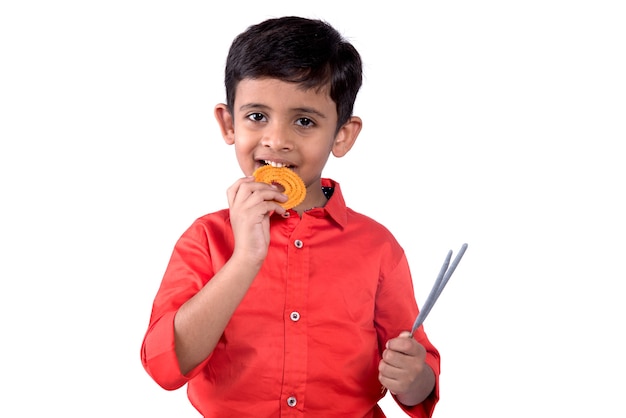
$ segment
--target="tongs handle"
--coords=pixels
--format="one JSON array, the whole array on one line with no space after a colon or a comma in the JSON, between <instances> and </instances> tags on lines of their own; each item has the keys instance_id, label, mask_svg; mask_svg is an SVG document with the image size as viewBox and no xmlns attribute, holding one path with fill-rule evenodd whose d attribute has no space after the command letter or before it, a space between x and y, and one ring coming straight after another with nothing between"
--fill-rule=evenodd
<instances>
[{"instance_id":1,"label":"tongs handle","mask_svg":"<svg viewBox=\"0 0 626 418\"><path fill-rule=\"evenodd\" d=\"M416 319L411 330L410 336L412 337L414 333L425 320L456 268L464 254L469 244L464 243L458 253L451 265L450 262L452 255L452 249L448 252L438 276L428 297L425 302Z\"/></svg>"}]
</instances>

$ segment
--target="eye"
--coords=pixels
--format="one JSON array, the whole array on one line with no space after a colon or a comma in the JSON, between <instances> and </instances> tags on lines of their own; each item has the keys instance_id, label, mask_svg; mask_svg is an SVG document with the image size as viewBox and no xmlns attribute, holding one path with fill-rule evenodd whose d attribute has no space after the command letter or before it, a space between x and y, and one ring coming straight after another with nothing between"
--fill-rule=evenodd
<instances>
[{"instance_id":1,"label":"eye","mask_svg":"<svg viewBox=\"0 0 626 418\"><path fill-rule=\"evenodd\" d=\"M257 112L256 112L248 115L247 118L255 122L261 122L265 120L265 115L261 113Z\"/></svg>"},{"instance_id":2,"label":"eye","mask_svg":"<svg viewBox=\"0 0 626 418\"><path fill-rule=\"evenodd\" d=\"M302 127L307 128L313 127L316 124L311 119L302 117L296 120L296 124Z\"/></svg>"}]
</instances>

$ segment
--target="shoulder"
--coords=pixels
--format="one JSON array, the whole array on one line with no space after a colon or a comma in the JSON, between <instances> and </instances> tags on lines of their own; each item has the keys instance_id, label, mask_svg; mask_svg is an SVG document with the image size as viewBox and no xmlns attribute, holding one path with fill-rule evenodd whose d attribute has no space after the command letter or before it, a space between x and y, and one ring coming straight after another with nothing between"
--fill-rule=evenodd
<instances>
[{"instance_id":1,"label":"shoulder","mask_svg":"<svg viewBox=\"0 0 626 418\"><path fill-rule=\"evenodd\" d=\"M375 219L361 212L359 212L351 208L346 208L347 216L349 223L358 226L364 226L370 229L378 232L384 234L392 235L388 228L383 224Z\"/></svg>"},{"instance_id":2,"label":"shoulder","mask_svg":"<svg viewBox=\"0 0 626 418\"><path fill-rule=\"evenodd\" d=\"M363 235L364 239L371 241L375 241L379 243L382 241L399 247L399 244L393 234L385 225L369 216L347 207L347 220L346 227L351 230Z\"/></svg>"},{"instance_id":3,"label":"shoulder","mask_svg":"<svg viewBox=\"0 0 626 418\"><path fill-rule=\"evenodd\" d=\"M386 272L393 271L406 260L405 251L394 235L385 225L369 216L351 209L348 209L347 221L344 230L350 242L359 244L350 247L355 254L360 254L367 258L367 263L376 262L379 266L382 275Z\"/></svg>"},{"instance_id":4,"label":"shoulder","mask_svg":"<svg viewBox=\"0 0 626 418\"><path fill-rule=\"evenodd\" d=\"M193 224L201 224L205 225L206 224L223 223L229 221L229 209L222 209L217 211L206 214L199 217L195 220Z\"/></svg>"},{"instance_id":5,"label":"shoulder","mask_svg":"<svg viewBox=\"0 0 626 418\"><path fill-rule=\"evenodd\" d=\"M227 209L221 210L203 215L195 219L182 235L190 238L209 237L218 235L223 236L226 231L230 231L229 210Z\"/></svg>"}]
</instances>

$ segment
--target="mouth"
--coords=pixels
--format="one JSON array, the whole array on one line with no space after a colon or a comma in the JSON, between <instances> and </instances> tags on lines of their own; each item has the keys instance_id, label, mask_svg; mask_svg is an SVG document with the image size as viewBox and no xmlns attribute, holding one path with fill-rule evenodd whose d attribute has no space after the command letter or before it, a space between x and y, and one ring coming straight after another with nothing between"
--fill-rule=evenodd
<instances>
[{"instance_id":1,"label":"mouth","mask_svg":"<svg viewBox=\"0 0 626 418\"><path fill-rule=\"evenodd\" d=\"M281 167L292 169L296 166L292 166L294 165L279 162L268 160L259 160L259 164L262 166L267 165L271 165L272 167L283 168Z\"/></svg>"}]
</instances>

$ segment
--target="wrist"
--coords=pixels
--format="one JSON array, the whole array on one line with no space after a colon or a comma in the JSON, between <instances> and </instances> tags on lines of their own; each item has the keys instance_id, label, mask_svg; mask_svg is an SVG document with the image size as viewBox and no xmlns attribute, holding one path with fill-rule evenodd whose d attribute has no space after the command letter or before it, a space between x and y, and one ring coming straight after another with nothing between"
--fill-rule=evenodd
<instances>
[{"instance_id":1,"label":"wrist","mask_svg":"<svg viewBox=\"0 0 626 418\"><path fill-rule=\"evenodd\" d=\"M252 274L255 276L261 268L265 259L266 253L262 254L252 251L238 250L236 248L227 263L228 264L232 265L232 268L240 270L244 273Z\"/></svg>"}]
</instances>

